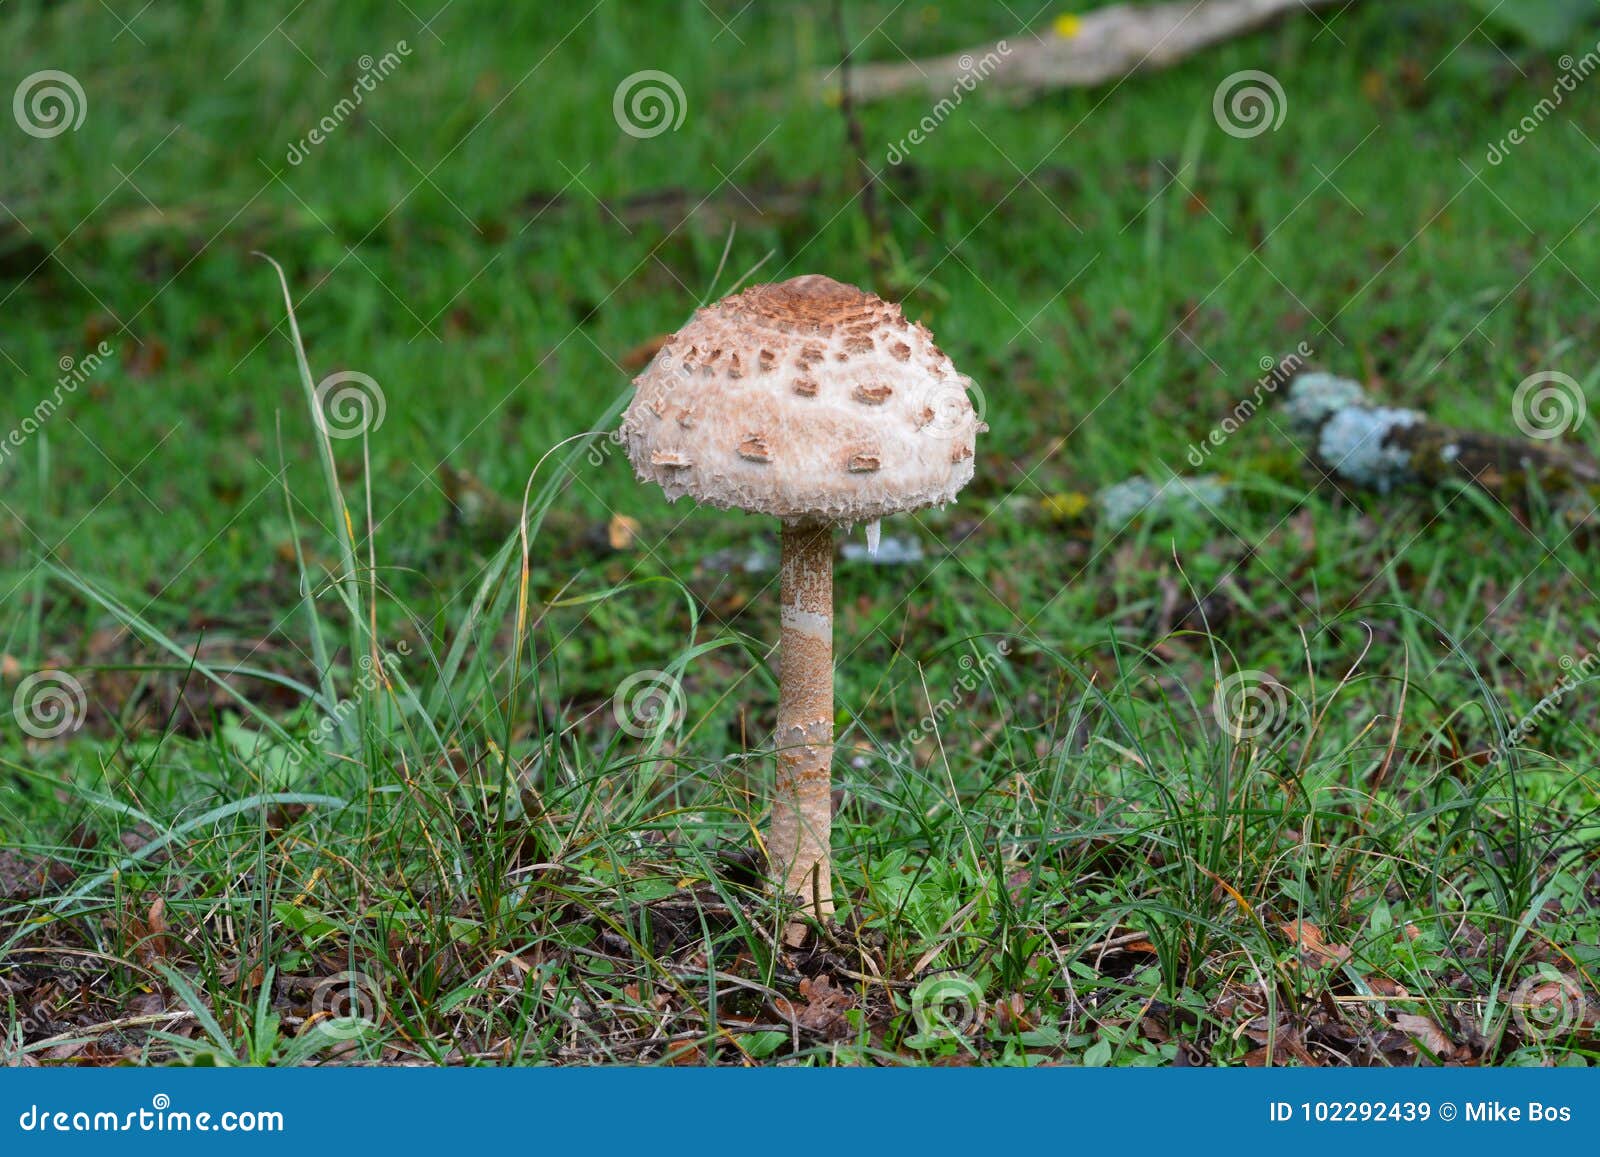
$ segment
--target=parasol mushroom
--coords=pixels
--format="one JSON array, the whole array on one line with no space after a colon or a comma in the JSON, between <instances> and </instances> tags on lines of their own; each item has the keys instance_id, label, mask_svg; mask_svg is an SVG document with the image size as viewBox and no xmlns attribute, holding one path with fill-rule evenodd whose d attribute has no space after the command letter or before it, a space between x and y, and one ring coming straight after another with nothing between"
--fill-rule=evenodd
<instances>
[{"instance_id":1,"label":"parasol mushroom","mask_svg":"<svg viewBox=\"0 0 1600 1157\"><path fill-rule=\"evenodd\" d=\"M825 276L809 275L745 290L698 311L641 373L620 429L638 478L659 484L671 500L686 496L717 507L763 514L781 519L781 617L777 771L767 843L769 868L786 893L800 896L807 915L822 921L833 912L830 849L833 730L832 609L833 527L866 523L869 547L876 546L879 518L950 501L972 476L976 434L985 429L967 393L969 384L921 325L907 322L898 306ZM790 945L803 944L806 926L796 921L785 932Z\"/></svg>"}]
</instances>

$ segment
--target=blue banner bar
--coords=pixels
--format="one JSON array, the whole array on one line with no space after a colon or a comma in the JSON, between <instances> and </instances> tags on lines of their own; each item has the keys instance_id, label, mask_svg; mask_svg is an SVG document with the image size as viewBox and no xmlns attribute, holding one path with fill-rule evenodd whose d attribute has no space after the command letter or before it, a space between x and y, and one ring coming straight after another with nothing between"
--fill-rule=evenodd
<instances>
[{"instance_id":1,"label":"blue banner bar","mask_svg":"<svg viewBox=\"0 0 1600 1157\"><path fill-rule=\"evenodd\" d=\"M722 1151L885 1146L887 1151L947 1150L961 1144L1026 1152L1070 1152L1092 1145L1119 1152L1214 1138L1231 1146L1290 1143L1379 1145L1401 1151L1504 1154L1507 1146L1544 1142L1571 1152L1600 1143L1600 1077L1583 1069L1099 1070L1057 1068L1028 1070L353 1069L287 1070L145 1069L0 1071L0 1153L282 1151L287 1146L392 1145L407 1153L434 1146L515 1146L522 1153L637 1151L657 1155Z\"/></svg>"}]
</instances>

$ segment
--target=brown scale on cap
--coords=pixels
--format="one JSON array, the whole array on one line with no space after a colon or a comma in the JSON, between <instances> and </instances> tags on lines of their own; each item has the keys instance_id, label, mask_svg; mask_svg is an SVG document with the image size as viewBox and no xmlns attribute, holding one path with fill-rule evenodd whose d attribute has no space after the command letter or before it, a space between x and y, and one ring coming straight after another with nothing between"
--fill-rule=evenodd
<instances>
[{"instance_id":1,"label":"brown scale on cap","mask_svg":"<svg viewBox=\"0 0 1600 1157\"><path fill-rule=\"evenodd\" d=\"M877 325L889 310L898 314L897 308L862 290L820 275L809 275L779 283L755 286L719 304L731 310L735 309L786 333L831 334L835 328L862 322Z\"/></svg>"},{"instance_id":2,"label":"brown scale on cap","mask_svg":"<svg viewBox=\"0 0 1600 1157\"><path fill-rule=\"evenodd\" d=\"M760 434L747 434L740 442L737 451L740 457L748 461L760 463L767 463L771 461L771 452L766 438Z\"/></svg>"},{"instance_id":3,"label":"brown scale on cap","mask_svg":"<svg viewBox=\"0 0 1600 1157\"><path fill-rule=\"evenodd\" d=\"M697 312L668 345L689 352L681 364L659 357L636 379L636 396L623 420L622 433L639 477L659 483L671 498L687 496L709 504L766 513L789 521L859 522L951 501L971 477L974 440L982 428L966 391L970 383L934 344L926 329L905 319L899 307L848 285L815 275L746 290ZM653 416L690 414L690 423L653 420ZM692 362L699 373L683 373Z\"/></svg>"}]
</instances>

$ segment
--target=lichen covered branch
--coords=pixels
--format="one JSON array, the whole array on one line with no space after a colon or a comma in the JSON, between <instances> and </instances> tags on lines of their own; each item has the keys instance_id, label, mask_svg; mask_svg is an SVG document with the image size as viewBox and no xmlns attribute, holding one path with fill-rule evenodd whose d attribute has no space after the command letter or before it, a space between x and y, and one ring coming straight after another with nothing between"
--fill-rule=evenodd
<instances>
[{"instance_id":1,"label":"lichen covered branch","mask_svg":"<svg viewBox=\"0 0 1600 1157\"><path fill-rule=\"evenodd\" d=\"M1524 495L1531 484L1547 494L1558 495L1596 484L1600 477L1596 464L1580 452L1560 444L1446 426L1417 410L1384 406L1371 401L1358 382L1325 373L1304 373L1293 381L1284 407L1292 432L1308 443L1308 451L1324 475L1334 482L1384 493L1404 484L1471 483L1508 501Z\"/></svg>"}]
</instances>

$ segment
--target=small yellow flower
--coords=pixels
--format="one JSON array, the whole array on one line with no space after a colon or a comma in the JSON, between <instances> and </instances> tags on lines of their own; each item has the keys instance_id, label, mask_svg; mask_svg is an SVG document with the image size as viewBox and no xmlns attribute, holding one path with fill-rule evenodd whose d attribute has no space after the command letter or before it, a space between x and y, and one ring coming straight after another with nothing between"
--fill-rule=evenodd
<instances>
[{"instance_id":1,"label":"small yellow flower","mask_svg":"<svg viewBox=\"0 0 1600 1157\"><path fill-rule=\"evenodd\" d=\"M1049 495L1043 499L1042 505L1047 516L1056 521L1072 521L1077 519L1087 510L1092 500L1082 492L1070 491Z\"/></svg>"},{"instance_id":2,"label":"small yellow flower","mask_svg":"<svg viewBox=\"0 0 1600 1157\"><path fill-rule=\"evenodd\" d=\"M1074 39L1080 34L1082 21L1080 17L1073 13L1065 13L1056 17L1053 23L1053 29L1056 35L1063 39Z\"/></svg>"}]
</instances>

